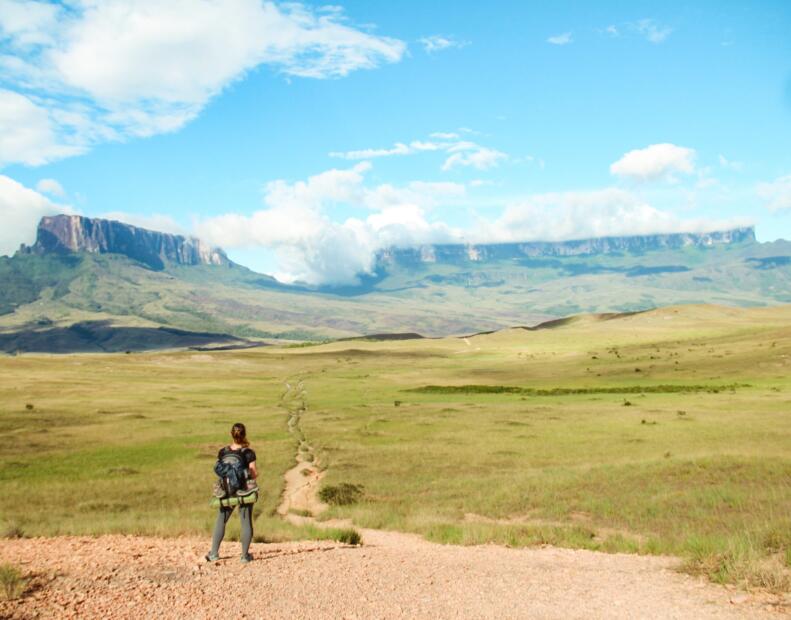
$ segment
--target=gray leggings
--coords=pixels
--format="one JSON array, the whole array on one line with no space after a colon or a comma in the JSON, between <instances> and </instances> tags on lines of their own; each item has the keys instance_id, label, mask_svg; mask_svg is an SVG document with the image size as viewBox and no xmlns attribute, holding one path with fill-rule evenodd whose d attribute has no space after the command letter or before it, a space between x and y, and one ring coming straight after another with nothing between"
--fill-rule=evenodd
<instances>
[{"instance_id":1,"label":"gray leggings","mask_svg":"<svg viewBox=\"0 0 791 620\"><path fill-rule=\"evenodd\" d=\"M253 535L252 516L253 504L239 506L240 512L242 555L246 557ZM233 507L228 508L220 508L215 524L212 540L211 554L216 557L219 553L219 549L225 533L225 526L233 511Z\"/></svg>"}]
</instances>

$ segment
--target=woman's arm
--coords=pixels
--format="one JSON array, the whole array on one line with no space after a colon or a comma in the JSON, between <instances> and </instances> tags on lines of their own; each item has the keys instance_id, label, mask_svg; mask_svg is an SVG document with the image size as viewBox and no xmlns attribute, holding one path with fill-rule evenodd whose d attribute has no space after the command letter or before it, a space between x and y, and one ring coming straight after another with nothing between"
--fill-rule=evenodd
<instances>
[{"instance_id":1,"label":"woman's arm","mask_svg":"<svg viewBox=\"0 0 791 620\"><path fill-rule=\"evenodd\" d=\"M258 475L257 471L256 462L254 461L250 463L249 463L248 467L250 471L252 479L256 479Z\"/></svg>"}]
</instances>

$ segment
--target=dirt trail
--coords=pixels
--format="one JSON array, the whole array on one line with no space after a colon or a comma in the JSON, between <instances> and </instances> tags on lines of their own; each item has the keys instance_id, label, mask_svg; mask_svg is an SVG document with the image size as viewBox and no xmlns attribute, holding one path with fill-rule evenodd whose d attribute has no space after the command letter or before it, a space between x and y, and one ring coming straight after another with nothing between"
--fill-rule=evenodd
<instances>
[{"instance_id":1,"label":"dirt trail","mask_svg":"<svg viewBox=\"0 0 791 620\"><path fill-rule=\"evenodd\" d=\"M511 549L494 546L462 547L433 544L406 534L364 531L365 546L350 547L330 542L252 544L253 563L241 565L239 543L224 544L219 563L209 564L202 560L208 541L204 538L162 539L126 536L70 537L1 541L0 562L11 562L38 576L39 589L14 602L0 602L0 618L104 618L108 619L289 618L434 618L522 618L779 619L784 611L757 596L748 597L674 571L675 559L549 548Z\"/></svg>"},{"instance_id":2,"label":"dirt trail","mask_svg":"<svg viewBox=\"0 0 791 620\"><path fill-rule=\"evenodd\" d=\"M283 517L294 522L317 515L327 507L318 498L319 485L324 473L319 467L312 447L307 441L300 427L301 416L307 411L306 389L301 379L294 383L286 382L284 391L280 398L280 406L285 409L288 415L288 430L298 441L295 466L286 472L283 496L277 511Z\"/></svg>"}]
</instances>

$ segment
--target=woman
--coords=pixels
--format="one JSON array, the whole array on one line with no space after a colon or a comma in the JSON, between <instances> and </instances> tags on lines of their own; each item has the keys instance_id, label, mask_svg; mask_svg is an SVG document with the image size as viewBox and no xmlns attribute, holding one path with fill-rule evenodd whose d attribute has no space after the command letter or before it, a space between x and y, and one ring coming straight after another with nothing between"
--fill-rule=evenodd
<instances>
[{"instance_id":1,"label":"woman","mask_svg":"<svg viewBox=\"0 0 791 620\"><path fill-rule=\"evenodd\" d=\"M243 423L235 423L231 430L232 443L219 451L217 460L221 460L230 453L238 453L246 464L248 472L248 488L237 494L242 495L257 489L255 481L257 477L256 454L249 446L249 442L246 436L246 429ZM240 513L242 553L241 560L245 564L253 559L248 550L253 536L252 518L253 504L243 504L239 505ZM216 520L213 534L211 551L206 556L206 561L213 562L219 559L219 548L224 536L226 524L232 514L234 506L226 507L221 506Z\"/></svg>"}]
</instances>

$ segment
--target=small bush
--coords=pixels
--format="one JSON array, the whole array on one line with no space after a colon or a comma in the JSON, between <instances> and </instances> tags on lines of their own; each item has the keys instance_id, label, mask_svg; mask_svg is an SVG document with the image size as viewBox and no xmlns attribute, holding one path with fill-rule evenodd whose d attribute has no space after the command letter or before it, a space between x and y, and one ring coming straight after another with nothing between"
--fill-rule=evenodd
<instances>
[{"instance_id":1,"label":"small bush","mask_svg":"<svg viewBox=\"0 0 791 620\"><path fill-rule=\"evenodd\" d=\"M359 532L352 528L338 530L334 535L334 539L342 543L352 545L358 545L362 543L362 538Z\"/></svg>"},{"instance_id":2,"label":"small bush","mask_svg":"<svg viewBox=\"0 0 791 620\"><path fill-rule=\"evenodd\" d=\"M30 403L27 403L25 406L25 407L27 411L31 411L34 409L34 405Z\"/></svg>"},{"instance_id":3,"label":"small bush","mask_svg":"<svg viewBox=\"0 0 791 620\"><path fill-rule=\"evenodd\" d=\"M26 580L24 579L20 570L11 564L2 564L0 567L0 586L4 595L5 600L13 600L21 596L25 589L26 585Z\"/></svg>"},{"instance_id":4,"label":"small bush","mask_svg":"<svg viewBox=\"0 0 791 620\"><path fill-rule=\"evenodd\" d=\"M402 403L403 402L399 400L395 400L394 402L394 406L397 407L399 407Z\"/></svg>"},{"instance_id":5,"label":"small bush","mask_svg":"<svg viewBox=\"0 0 791 620\"><path fill-rule=\"evenodd\" d=\"M23 530L17 523L12 523L5 526L0 537L7 539L20 539L25 537L25 534Z\"/></svg>"},{"instance_id":6,"label":"small bush","mask_svg":"<svg viewBox=\"0 0 791 620\"><path fill-rule=\"evenodd\" d=\"M322 501L328 504L337 505L348 505L356 503L362 495L363 487L360 485L348 483L340 483L339 485L333 486L325 486L319 492L319 496Z\"/></svg>"}]
</instances>

